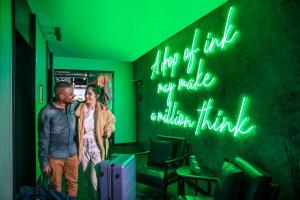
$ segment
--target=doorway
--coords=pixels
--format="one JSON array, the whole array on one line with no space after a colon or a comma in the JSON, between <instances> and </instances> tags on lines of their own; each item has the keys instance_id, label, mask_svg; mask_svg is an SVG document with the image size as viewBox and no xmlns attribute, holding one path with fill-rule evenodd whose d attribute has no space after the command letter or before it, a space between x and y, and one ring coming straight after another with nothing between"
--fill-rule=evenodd
<instances>
[{"instance_id":1,"label":"doorway","mask_svg":"<svg viewBox=\"0 0 300 200\"><path fill-rule=\"evenodd\" d=\"M35 185L36 169L35 146L36 148L35 139L35 53L34 49L30 46L19 32L15 29L15 63L13 73L14 71L13 92L13 121L14 133L13 142L14 182L14 188L18 191L21 185Z\"/></svg>"}]
</instances>

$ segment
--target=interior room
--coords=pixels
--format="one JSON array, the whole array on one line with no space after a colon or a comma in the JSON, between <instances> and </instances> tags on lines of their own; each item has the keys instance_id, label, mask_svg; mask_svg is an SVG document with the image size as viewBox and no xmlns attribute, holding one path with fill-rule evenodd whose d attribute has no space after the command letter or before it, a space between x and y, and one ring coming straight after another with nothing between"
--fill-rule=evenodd
<instances>
[{"instance_id":1,"label":"interior room","mask_svg":"<svg viewBox=\"0 0 300 200\"><path fill-rule=\"evenodd\" d=\"M0 200L28 199L46 194L51 195L51 199L106 200L130 200L173 199L177 200L202 199L233 200L254 200L299 199L300 183L300 67L300 0L226 0L144 1L130 0L126 1L34 0L0 0L0 109L2 113L0 117ZM74 158L71 168L68 162Z\"/></svg>"}]
</instances>

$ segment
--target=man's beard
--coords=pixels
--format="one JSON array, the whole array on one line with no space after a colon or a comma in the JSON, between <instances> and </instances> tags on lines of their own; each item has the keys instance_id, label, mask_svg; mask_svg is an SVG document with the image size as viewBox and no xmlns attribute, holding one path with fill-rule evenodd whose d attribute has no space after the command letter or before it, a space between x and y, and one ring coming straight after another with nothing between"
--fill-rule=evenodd
<instances>
[{"instance_id":1,"label":"man's beard","mask_svg":"<svg viewBox=\"0 0 300 200\"><path fill-rule=\"evenodd\" d=\"M71 101L64 101L62 102L68 105L71 104L73 100L69 100Z\"/></svg>"}]
</instances>

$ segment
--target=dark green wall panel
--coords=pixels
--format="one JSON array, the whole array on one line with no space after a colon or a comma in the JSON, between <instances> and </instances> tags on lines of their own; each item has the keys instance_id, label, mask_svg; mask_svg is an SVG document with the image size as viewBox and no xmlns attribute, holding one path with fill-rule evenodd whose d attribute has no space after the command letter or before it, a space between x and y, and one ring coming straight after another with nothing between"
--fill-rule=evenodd
<instances>
[{"instance_id":1,"label":"dark green wall panel","mask_svg":"<svg viewBox=\"0 0 300 200\"><path fill-rule=\"evenodd\" d=\"M269 173L273 178L273 182L282 185L281 199L294 199L300 188L300 152L299 147L300 143L299 122L300 72L299 68L300 56L300 15L298 11L300 7L299 1L289 1L277 0L273 1L249 0L232 0L220 7L164 42L134 62L134 80L142 80L142 84L137 84L137 140L139 144L147 146L149 137L158 134L185 136L191 141L192 153L196 154L200 164L219 170L225 157L231 160L237 155L251 161ZM215 75L218 79L216 85L209 90L201 90L196 92L176 91L175 99L180 103L180 110L198 120L197 108L201 106L203 101L213 97L216 110L223 109L230 118L234 121L239 110L242 94L250 98L247 114L251 119L251 124L256 125L255 133L248 136L234 137L231 133L225 132L220 134L212 131L202 131L200 135L196 136L193 129L180 128L149 120L152 111L157 111L165 112L167 95L156 93L158 82L166 83L170 81L178 82L178 77L186 77L186 64L182 61L178 68L178 76L174 78L161 78L151 80L151 67L154 63L158 49L164 51L165 46L169 46L171 53L177 52L182 53L185 48L191 46L195 29L200 29L200 39L198 43L201 49L204 45L206 34L211 31L218 36L222 36L228 11L232 5L235 9L232 21L239 33L236 41L228 46L225 51L217 51L212 55L204 55L200 53L197 57L205 59L205 70Z\"/></svg>"}]
</instances>

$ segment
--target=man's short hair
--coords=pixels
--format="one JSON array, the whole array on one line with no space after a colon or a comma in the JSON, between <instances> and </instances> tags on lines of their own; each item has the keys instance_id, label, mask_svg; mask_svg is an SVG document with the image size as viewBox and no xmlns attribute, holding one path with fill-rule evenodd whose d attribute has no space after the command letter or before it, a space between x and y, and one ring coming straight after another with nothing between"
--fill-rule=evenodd
<instances>
[{"instance_id":1,"label":"man's short hair","mask_svg":"<svg viewBox=\"0 0 300 200\"><path fill-rule=\"evenodd\" d=\"M54 88L54 92L55 96L58 96L60 89L65 88L69 88L73 87L72 84L68 83L70 82L62 81L58 81L57 83L56 81Z\"/></svg>"}]
</instances>

